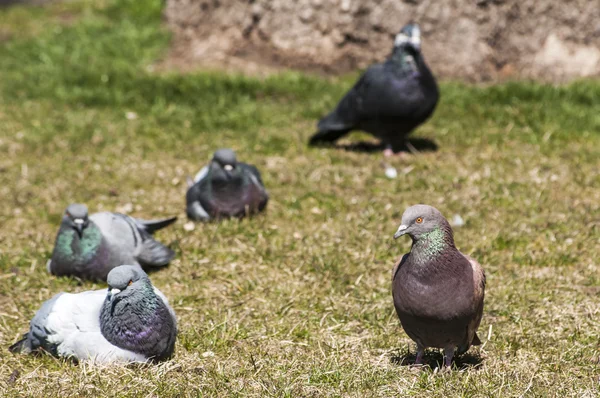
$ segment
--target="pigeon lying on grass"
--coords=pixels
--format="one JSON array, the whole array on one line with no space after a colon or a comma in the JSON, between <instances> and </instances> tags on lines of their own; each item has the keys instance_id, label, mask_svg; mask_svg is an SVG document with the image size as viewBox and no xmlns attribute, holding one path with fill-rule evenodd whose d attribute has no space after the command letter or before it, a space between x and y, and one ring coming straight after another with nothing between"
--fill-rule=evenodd
<instances>
[{"instance_id":1,"label":"pigeon lying on grass","mask_svg":"<svg viewBox=\"0 0 600 398\"><path fill-rule=\"evenodd\" d=\"M153 221L147 221L130 217L119 213L103 212L93 214L88 217L88 208L82 204L71 204L67 208L63 216L48 269L54 275L70 275L85 279L104 281L111 269L123 264L135 264L147 267L158 267L166 265L172 260L175 254L172 250L153 239L152 233L173 223L177 217Z\"/></svg>"},{"instance_id":2,"label":"pigeon lying on grass","mask_svg":"<svg viewBox=\"0 0 600 398\"><path fill-rule=\"evenodd\" d=\"M364 130L379 138L386 147L385 154L389 156L405 147L410 145L407 140L409 133L428 118L432 114L439 99L439 94L436 81L424 60L420 50L420 30L417 24L407 24L396 37L392 53L385 62L370 66L355 85L342 99L334 110L319 121L317 133L310 138L310 145L335 141L353 130Z\"/></svg>"},{"instance_id":3,"label":"pigeon lying on grass","mask_svg":"<svg viewBox=\"0 0 600 398\"><path fill-rule=\"evenodd\" d=\"M87 291L75 294L60 293L44 303L30 323L30 331L19 341L8 349L14 353L30 353L42 350L58 357L70 358L82 361L90 360L102 363L119 362L136 362L159 361L167 359L173 354L177 331L175 315L164 295L157 289L153 287L148 277L138 266L123 265L113 269L108 276L108 290Z\"/></svg>"},{"instance_id":4,"label":"pigeon lying on grass","mask_svg":"<svg viewBox=\"0 0 600 398\"><path fill-rule=\"evenodd\" d=\"M444 364L446 369L450 368L455 348L458 348L458 355L466 352L470 346L481 344L476 332L482 318L486 278L481 265L474 259L462 253L455 247L452 230L448 222L437 209L426 205L415 205L407 209L402 216L402 222L394 236L395 239L405 234L409 235L413 241L411 251L403 256L393 270L392 290L395 309L405 331L410 338L417 343L417 352L416 365L422 365L425 347L444 348Z\"/></svg>"},{"instance_id":5,"label":"pigeon lying on grass","mask_svg":"<svg viewBox=\"0 0 600 398\"><path fill-rule=\"evenodd\" d=\"M187 214L190 219L206 221L213 219L235 217L239 218L262 211L266 206L269 198L264 186L259 172L255 166L237 161L235 153L229 149L219 149L214 154L210 164L204 167L195 177L193 181L188 181L188 190L186 196Z\"/></svg>"}]
</instances>

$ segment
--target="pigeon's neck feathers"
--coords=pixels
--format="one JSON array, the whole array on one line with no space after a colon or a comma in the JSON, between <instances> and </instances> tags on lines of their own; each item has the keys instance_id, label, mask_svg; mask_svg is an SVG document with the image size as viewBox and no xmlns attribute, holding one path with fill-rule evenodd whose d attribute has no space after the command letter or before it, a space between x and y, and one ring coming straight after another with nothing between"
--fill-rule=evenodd
<instances>
[{"instance_id":1,"label":"pigeon's neck feathers","mask_svg":"<svg viewBox=\"0 0 600 398\"><path fill-rule=\"evenodd\" d=\"M452 253L458 249L456 249L451 228L449 225L444 224L439 226L431 231L414 238L411 250L411 255L414 259L415 263L426 263L432 261L434 261L445 254Z\"/></svg>"},{"instance_id":2,"label":"pigeon's neck feathers","mask_svg":"<svg viewBox=\"0 0 600 398\"><path fill-rule=\"evenodd\" d=\"M212 173L210 180L211 184L211 188L214 194L231 194L236 192L243 188L247 184L248 180L241 169L241 167L239 164L240 169L231 174L232 175L228 178L222 173Z\"/></svg>"},{"instance_id":3,"label":"pigeon's neck feathers","mask_svg":"<svg viewBox=\"0 0 600 398\"><path fill-rule=\"evenodd\" d=\"M69 226L63 224L59 231L56 242L56 250L60 252L65 258L77 258L82 257L86 258L93 257L102 243L103 235L99 228L91 221L83 231L81 239L77 234L76 231Z\"/></svg>"},{"instance_id":4,"label":"pigeon's neck feathers","mask_svg":"<svg viewBox=\"0 0 600 398\"><path fill-rule=\"evenodd\" d=\"M144 355L148 358L159 360L170 356L173 351L173 346L169 341L174 342L174 338L165 340L165 333L174 335L176 328L170 312L163 300L156 294L149 280L145 280L141 286L136 287L136 291L128 296L121 299L115 298L105 300L100 316L100 323L102 335L111 343L120 348Z\"/></svg>"},{"instance_id":5,"label":"pigeon's neck feathers","mask_svg":"<svg viewBox=\"0 0 600 398\"><path fill-rule=\"evenodd\" d=\"M401 71L406 72L410 71L415 72L419 72L420 60L420 55L418 52L408 51L404 46L400 46L396 48L395 47L392 53L388 59L388 63L392 64L395 68Z\"/></svg>"}]
</instances>

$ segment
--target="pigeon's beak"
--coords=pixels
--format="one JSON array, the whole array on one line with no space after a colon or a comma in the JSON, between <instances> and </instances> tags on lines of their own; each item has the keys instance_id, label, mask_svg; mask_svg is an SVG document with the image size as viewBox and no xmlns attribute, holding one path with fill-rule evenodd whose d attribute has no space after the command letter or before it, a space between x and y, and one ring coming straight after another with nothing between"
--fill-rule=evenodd
<instances>
[{"instance_id":1,"label":"pigeon's beak","mask_svg":"<svg viewBox=\"0 0 600 398\"><path fill-rule=\"evenodd\" d=\"M410 41L414 48L418 50L420 50L421 44L421 32L419 26L415 24L412 29Z\"/></svg>"},{"instance_id":2,"label":"pigeon's beak","mask_svg":"<svg viewBox=\"0 0 600 398\"><path fill-rule=\"evenodd\" d=\"M394 235L394 239L396 239L402 236L407 233L408 226L404 225L400 225L397 231Z\"/></svg>"},{"instance_id":3,"label":"pigeon's beak","mask_svg":"<svg viewBox=\"0 0 600 398\"><path fill-rule=\"evenodd\" d=\"M117 288L109 288L108 293L108 299L110 300L117 294L121 292L121 290Z\"/></svg>"},{"instance_id":4,"label":"pigeon's beak","mask_svg":"<svg viewBox=\"0 0 600 398\"><path fill-rule=\"evenodd\" d=\"M84 227L84 220L82 219L76 219L74 220L73 220L75 225L75 229L77 232L80 239L82 238L83 229Z\"/></svg>"},{"instance_id":5,"label":"pigeon's beak","mask_svg":"<svg viewBox=\"0 0 600 398\"><path fill-rule=\"evenodd\" d=\"M227 164L223 166L223 168L229 180L232 176L231 172L233 171L234 167L232 165L228 164Z\"/></svg>"}]
</instances>

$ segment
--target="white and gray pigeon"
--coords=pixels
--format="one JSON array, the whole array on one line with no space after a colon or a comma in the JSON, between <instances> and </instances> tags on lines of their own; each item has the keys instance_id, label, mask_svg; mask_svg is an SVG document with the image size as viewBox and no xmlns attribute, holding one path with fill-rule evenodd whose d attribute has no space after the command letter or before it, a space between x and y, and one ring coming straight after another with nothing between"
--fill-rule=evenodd
<instances>
[{"instance_id":1,"label":"white and gray pigeon","mask_svg":"<svg viewBox=\"0 0 600 398\"><path fill-rule=\"evenodd\" d=\"M404 255L394 267L392 287L394 305L403 328L409 337L417 343L417 352L416 365L423 364L424 350L428 347L444 349L444 360L445 370L450 368L455 349L458 348L458 354L466 352L470 346L482 344L476 333L482 318L486 280L485 274L480 264L474 259L460 252L455 245L451 226L439 211L433 207L425 205L415 205L408 208L403 214L401 224L394 236L395 239L407 233L412 239L412 246L410 252Z\"/></svg>"},{"instance_id":2,"label":"white and gray pigeon","mask_svg":"<svg viewBox=\"0 0 600 398\"><path fill-rule=\"evenodd\" d=\"M186 210L189 218L198 221L206 221L215 219L235 217L239 218L263 211L267 204L269 197L262 181L259 171L255 166L237 161L235 153L230 149L219 149L214 154L210 163L198 172L193 181L188 181L188 190L186 194Z\"/></svg>"},{"instance_id":3,"label":"white and gray pigeon","mask_svg":"<svg viewBox=\"0 0 600 398\"><path fill-rule=\"evenodd\" d=\"M137 266L123 265L113 269L108 276L108 290L87 291L75 294L60 293L44 303L30 322L30 329L23 338L8 349L12 352L25 354L45 351L55 356L69 358L81 361L89 360L101 363L124 362L157 362L170 358L174 352L177 330L175 314L164 295L152 285L147 275Z\"/></svg>"},{"instance_id":4,"label":"white and gray pigeon","mask_svg":"<svg viewBox=\"0 0 600 398\"><path fill-rule=\"evenodd\" d=\"M310 145L334 142L353 130L363 130L379 138L386 147L385 154L390 155L410 146L407 137L411 131L431 116L439 99L439 92L435 78L427 66L421 53L420 28L415 23L404 26L395 39L393 51L386 61L370 66L357 82L341 100L335 109L319 121L317 133L310 138Z\"/></svg>"},{"instance_id":5,"label":"white and gray pigeon","mask_svg":"<svg viewBox=\"0 0 600 398\"><path fill-rule=\"evenodd\" d=\"M48 263L48 271L56 276L67 275L75 276L84 279L105 281L108 274L113 268L123 264L133 264L145 267L158 267L166 265L172 260L175 254L172 250L152 238L152 233L173 223L177 217L160 220L149 221L133 218L119 213L101 212L93 214L88 217L88 208L82 204L71 204L66 208L57 236L51 259Z\"/></svg>"}]
</instances>

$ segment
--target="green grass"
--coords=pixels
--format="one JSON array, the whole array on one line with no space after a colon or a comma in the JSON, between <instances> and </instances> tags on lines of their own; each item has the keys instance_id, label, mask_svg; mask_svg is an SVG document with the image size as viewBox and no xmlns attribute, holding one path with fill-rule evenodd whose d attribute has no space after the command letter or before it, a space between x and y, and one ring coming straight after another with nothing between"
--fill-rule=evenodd
<instances>
[{"instance_id":1,"label":"green grass","mask_svg":"<svg viewBox=\"0 0 600 398\"><path fill-rule=\"evenodd\" d=\"M589 80L558 87L524 82L482 87L447 82L441 85L442 99L433 118L414 134L437 142L439 150L391 161L400 173L395 181L385 178L381 154L305 147L317 118L331 108L357 76L326 79L288 72L262 79L212 73L153 73L153 65L165 55L170 36L160 21L161 2L152 0L56 2L44 8L19 6L0 10L0 393L3 397L40 396L275 396L279 397L450 396L548 396L591 397L598 394L598 301L600 266L600 82ZM14 356L5 349L27 330L28 322L42 302L58 292L96 289L104 286L48 276L45 269L62 211L73 201L86 202L92 211L132 205L132 215L143 217L181 216L176 225L158 234L160 241L171 242L179 256L167 269L151 274L153 282L169 297L179 319L180 331L174 359L157 366L134 367L77 365L47 357ZM401 329L392 305L390 276L394 261L411 247L408 240L391 240L405 207L420 202L432 204L449 217L459 213L467 224L455 230L457 245L485 265L488 281L485 313L479 333L486 344L458 362L460 369L449 374L415 373L399 363L413 345ZM272 199L265 215L248 220L198 225L190 232L184 230L185 175L195 173L218 147L233 147L241 159L259 166ZM355 133L350 140L370 138ZM429 360L442 359L432 351Z\"/></svg>"}]
</instances>

